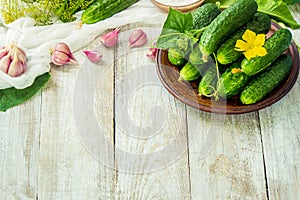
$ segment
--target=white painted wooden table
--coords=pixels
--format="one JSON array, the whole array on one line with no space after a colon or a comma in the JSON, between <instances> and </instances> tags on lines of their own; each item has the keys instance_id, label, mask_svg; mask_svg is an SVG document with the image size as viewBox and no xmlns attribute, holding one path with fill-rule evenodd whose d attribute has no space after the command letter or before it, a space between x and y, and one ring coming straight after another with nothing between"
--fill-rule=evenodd
<instances>
[{"instance_id":1,"label":"white painted wooden table","mask_svg":"<svg viewBox=\"0 0 300 200\"><path fill-rule=\"evenodd\" d=\"M143 24L134 24L123 27L118 46L114 49L106 50L96 41L84 49L98 48L106 52L103 62L98 65L93 65L85 61L78 65L61 68L52 68L52 77L44 89L27 102L4 113L0 113L0 199L39 199L43 200L56 199L138 199L204 199L300 199L300 135L298 126L300 122L300 84L299 79L288 95L274 105L260 111L239 115L220 116L196 110L185 105L168 93L156 76L155 63L146 58L147 47L128 50L126 39L134 28L143 28L151 39L159 34L159 27ZM300 4L292 8L295 17L300 20ZM300 31L293 31L295 41L300 44ZM74 53L81 60L85 59L81 52Z\"/></svg>"}]
</instances>

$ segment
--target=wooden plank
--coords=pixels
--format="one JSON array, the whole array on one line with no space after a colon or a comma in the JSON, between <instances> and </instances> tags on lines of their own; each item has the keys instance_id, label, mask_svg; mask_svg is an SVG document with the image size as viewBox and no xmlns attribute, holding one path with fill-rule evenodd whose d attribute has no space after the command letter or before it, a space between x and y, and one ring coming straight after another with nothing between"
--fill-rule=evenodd
<instances>
[{"instance_id":1,"label":"wooden plank","mask_svg":"<svg viewBox=\"0 0 300 200\"><path fill-rule=\"evenodd\" d=\"M298 166L300 165L300 136L299 132L300 110L299 100L300 96L299 91L300 87L299 78L292 89L283 99L269 107L259 112L260 117L265 161L269 195L270 199L298 199L300 195L300 171ZM294 16L299 23L300 20L300 4L298 4L290 7ZM293 30L293 36L296 43L300 44L300 34L299 30Z\"/></svg>"},{"instance_id":2,"label":"wooden plank","mask_svg":"<svg viewBox=\"0 0 300 200\"><path fill-rule=\"evenodd\" d=\"M41 117L40 112L41 96L41 92L36 93L30 100L21 105L10 109L4 113L2 111L0 114L1 127L0 128L0 164L1 162L0 172L1 176L0 181L0 199L35 199L38 189L37 176L39 151L40 123Z\"/></svg>"},{"instance_id":3,"label":"wooden plank","mask_svg":"<svg viewBox=\"0 0 300 200\"><path fill-rule=\"evenodd\" d=\"M300 143L300 136L298 127L300 118L298 99L300 96L298 92L300 88L298 82L291 92L285 98L268 108L261 111L260 112L261 125L266 169L268 188L270 199L297 199L300 194L300 184L299 179L300 175L300 171L298 167L300 164L300 149L299 151Z\"/></svg>"},{"instance_id":4,"label":"wooden plank","mask_svg":"<svg viewBox=\"0 0 300 200\"><path fill-rule=\"evenodd\" d=\"M190 199L187 147L186 120L186 114L185 105L181 103L168 93L159 80L156 74L155 63L147 58L146 55L150 44L143 47L132 49L128 49L128 44L127 40L135 28L142 28L147 34L150 42L155 37L159 35L159 28L143 26L136 24L125 27L127 31L123 28L120 38L116 56L115 91L115 122L116 128L115 132L116 158L116 167L118 171L117 178L116 195L117 199Z\"/></svg>"},{"instance_id":5,"label":"wooden plank","mask_svg":"<svg viewBox=\"0 0 300 200\"><path fill-rule=\"evenodd\" d=\"M191 189L192 199L267 199L265 183L260 132L257 114L255 113L228 116L211 114L202 112L192 109L188 109L189 152L191 181Z\"/></svg>"},{"instance_id":6,"label":"wooden plank","mask_svg":"<svg viewBox=\"0 0 300 200\"><path fill-rule=\"evenodd\" d=\"M98 136L102 134L104 128L108 138L113 138L113 128L112 112L109 102L112 102L112 84L105 85L103 93L95 93L97 87L101 87L101 81L112 83L113 77L113 72L109 70L100 76L101 71L94 69L104 69L106 63L110 63L113 56L113 50L107 50L103 60L99 65L93 65L89 63L81 51L74 54L78 60L83 61L79 66L76 65L66 66L62 68L53 68L51 83L44 91L42 101L42 113L39 168L38 185L38 192L39 199L108 199L114 195L115 173L113 166L105 166L106 163L102 163L97 152L101 150L105 140L101 141ZM103 155L113 161L114 159L112 149L104 149ZM85 49L91 50L99 46L99 39Z\"/></svg>"}]
</instances>

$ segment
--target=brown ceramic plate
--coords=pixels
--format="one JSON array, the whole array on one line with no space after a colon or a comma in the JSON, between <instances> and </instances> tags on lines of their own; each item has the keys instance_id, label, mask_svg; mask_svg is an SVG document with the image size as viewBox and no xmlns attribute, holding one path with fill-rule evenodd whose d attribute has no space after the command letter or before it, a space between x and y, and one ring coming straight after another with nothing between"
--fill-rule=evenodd
<instances>
[{"instance_id":1,"label":"brown ceramic plate","mask_svg":"<svg viewBox=\"0 0 300 200\"><path fill-rule=\"evenodd\" d=\"M199 82L199 80L194 81L190 82L182 81L178 81L179 75L179 68L171 64L168 59L167 55L167 51L163 50L158 50L157 59L157 72L161 81L167 90L175 97L184 103L194 108L205 111L214 113L227 114L240 114L255 111L264 108L273 104L278 101L286 95L291 89L295 83L298 77L299 71L299 56L298 49L293 41L290 46L285 53L290 54L293 60L291 70L289 75L285 81L277 88L270 94L266 98L255 104L249 105L245 105L241 103L238 96L232 98L227 100L223 99L216 101L211 98L200 97L197 90ZM272 22L272 25L268 35L270 35L280 28L280 26Z\"/></svg>"},{"instance_id":2,"label":"brown ceramic plate","mask_svg":"<svg viewBox=\"0 0 300 200\"><path fill-rule=\"evenodd\" d=\"M177 6L171 5L167 5L162 3L158 0L151 0L154 5L155 5L162 10L166 12L168 12L170 7L171 7L176 10L183 12L187 12L192 10L198 7L203 4L204 0L196 1L194 2L196 3L193 3L185 5Z\"/></svg>"}]
</instances>

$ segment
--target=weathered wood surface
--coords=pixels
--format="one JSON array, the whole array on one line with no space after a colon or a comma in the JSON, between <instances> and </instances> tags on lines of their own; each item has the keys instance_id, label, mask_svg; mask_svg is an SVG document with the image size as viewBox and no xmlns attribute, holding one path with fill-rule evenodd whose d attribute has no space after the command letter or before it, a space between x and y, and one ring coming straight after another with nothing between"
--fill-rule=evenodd
<instances>
[{"instance_id":1,"label":"weathered wood surface","mask_svg":"<svg viewBox=\"0 0 300 200\"><path fill-rule=\"evenodd\" d=\"M51 80L44 89L27 102L4 113L0 113L1 126L0 131L0 199L149 199L297 199L300 195L300 138L298 127L300 120L300 86L299 79L288 95L275 104L258 112L232 116L221 116L195 110L177 100L165 90L156 75L154 62L145 58L147 47L128 49L127 37L136 28L143 28L148 33L149 41L159 33L158 27L139 24L123 26L118 46L114 49L106 50L103 61L98 65L90 64L79 51L75 54L80 60L79 65L65 68L53 68ZM300 4L292 7L294 16L300 20ZM96 39L92 44L84 49L103 48ZM295 41L300 44L300 31L293 31Z\"/></svg>"}]
</instances>

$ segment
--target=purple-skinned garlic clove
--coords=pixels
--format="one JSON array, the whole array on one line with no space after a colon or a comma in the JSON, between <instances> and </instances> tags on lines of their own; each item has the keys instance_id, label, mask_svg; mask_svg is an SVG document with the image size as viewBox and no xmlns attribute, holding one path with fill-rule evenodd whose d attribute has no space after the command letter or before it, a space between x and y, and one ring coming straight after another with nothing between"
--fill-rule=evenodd
<instances>
[{"instance_id":1,"label":"purple-skinned garlic clove","mask_svg":"<svg viewBox=\"0 0 300 200\"><path fill-rule=\"evenodd\" d=\"M147 57L151 59L155 59L156 57L156 56L158 49L154 46L156 46L156 42L153 42L152 47L150 47L146 55Z\"/></svg>"},{"instance_id":2,"label":"purple-skinned garlic clove","mask_svg":"<svg viewBox=\"0 0 300 200\"><path fill-rule=\"evenodd\" d=\"M2 47L0 50L0 59L8 54L10 50L10 47L8 46L4 46L6 47Z\"/></svg>"},{"instance_id":3,"label":"purple-skinned garlic clove","mask_svg":"<svg viewBox=\"0 0 300 200\"><path fill-rule=\"evenodd\" d=\"M135 30L134 30L132 34L130 36L128 42L129 40L129 48L138 47L142 46L147 43L148 40L147 35L142 29L137 29Z\"/></svg>"},{"instance_id":4,"label":"purple-skinned garlic clove","mask_svg":"<svg viewBox=\"0 0 300 200\"><path fill-rule=\"evenodd\" d=\"M7 54L0 59L0 70L4 72L5 73L7 73L11 62L12 62L11 56L11 52L8 52Z\"/></svg>"},{"instance_id":5,"label":"purple-skinned garlic clove","mask_svg":"<svg viewBox=\"0 0 300 200\"><path fill-rule=\"evenodd\" d=\"M94 51L96 50L92 51L89 51L85 50L83 51L89 60L94 63L97 63L101 61L103 56L99 51Z\"/></svg>"},{"instance_id":6,"label":"purple-skinned garlic clove","mask_svg":"<svg viewBox=\"0 0 300 200\"><path fill-rule=\"evenodd\" d=\"M157 48L149 48L148 52L147 52L146 56L151 59L155 59L156 57L157 52Z\"/></svg>"},{"instance_id":7,"label":"purple-skinned garlic clove","mask_svg":"<svg viewBox=\"0 0 300 200\"><path fill-rule=\"evenodd\" d=\"M118 28L100 37L100 42L105 46L109 48L109 47L113 47L117 44L118 40L118 35L120 31L120 29Z\"/></svg>"},{"instance_id":8,"label":"purple-skinned garlic clove","mask_svg":"<svg viewBox=\"0 0 300 200\"><path fill-rule=\"evenodd\" d=\"M10 65L9 70L8 68L7 74L13 77L15 77L19 76L24 73L26 68L26 64L22 63L21 61L16 58L14 58Z\"/></svg>"},{"instance_id":9,"label":"purple-skinned garlic clove","mask_svg":"<svg viewBox=\"0 0 300 200\"><path fill-rule=\"evenodd\" d=\"M54 50L52 50L51 60L55 65L60 66L71 63L76 64L77 64L77 60L76 59L72 53L69 47L66 43L61 42L56 44Z\"/></svg>"}]
</instances>

